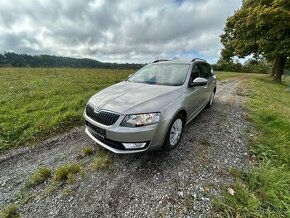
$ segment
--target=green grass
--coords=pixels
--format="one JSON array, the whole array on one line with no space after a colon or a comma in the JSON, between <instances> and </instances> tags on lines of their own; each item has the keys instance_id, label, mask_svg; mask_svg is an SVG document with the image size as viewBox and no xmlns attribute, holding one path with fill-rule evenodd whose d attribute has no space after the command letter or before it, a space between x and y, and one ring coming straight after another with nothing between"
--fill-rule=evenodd
<instances>
[{"instance_id":1,"label":"green grass","mask_svg":"<svg viewBox=\"0 0 290 218\"><path fill-rule=\"evenodd\" d=\"M37 170L37 171L33 173L29 180L27 184L28 187L33 187L43 183L43 182L49 178L50 178L52 173L50 168L44 167L42 167Z\"/></svg>"},{"instance_id":2,"label":"green grass","mask_svg":"<svg viewBox=\"0 0 290 218\"><path fill-rule=\"evenodd\" d=\"M1 210L0 217L3 218L16 218L20 217L19 213L18 212L18 205L15 204L11 204L7 206Z\"/></svg>"},{"instance_id":3,"label":"green grass","mask_svg":"<svg viewBox=\"0 0 290 218\"><path fill-rule=\"evenodd\" d=\"M95 153L95 149L93 147L89 146L84 146L81 151L82 152L82 156L85 157L85 156L89 156Z\"/></svg>"},{"instance_id":4,"label":"green grass","mask_svg":"<svg viewBox=\"0 0 290 218\"><path fill-rule=\"evenodd\" d=\"M233 197L227 192L222 199L215 201L215 206L216 210L221 216L234 217L290 217L290 91L288 90L290 85L290 79L286 78L286 84L282 85L272 83L271 79L265 76L261 77L257 76L249 80L248 87L250 91L250 95L246 105L248 110L250 120L255 124L258 132L250 147L251 153L255 155L258 163L254 168L244 172L234 173L236 180L232 187L236 192Z\"/></svg>"},{"instance_id":5,"label":"green grass","mask_svg":"<svg viewBox=\"0 0 290 218\"><path fill-rule=\"evenodd\" d=\"M82 115L84 107L90 96L102 89L126 78L134 70L121 70L81 69L70 69L62 68L58 69L40 68L0 68L0 151L9 148L27 143L35 142L39 140L82 123Z\"/></svg>"},{"instance_id":6,"label":"green grass","mask_svg":"<svg viewBox=\"0 0 290 218\"><path fill-rule=\"evenodd\" d=\"M241 77L239 76L247 75L247 73L243 73L231 72L220 71L216 71L215 73L217 77L218 80L220 81L236 77Z\"/></svg>"},{"instance_id":7,"label":"green grass","mask_svg":"<svg viewBox=\"0 0 290 218\"><path fill-rule=\"evenodd\" d=\"M109 155L107 151L103 151L102 150L98 151L96 156L93 160L90 165L90 169L93 171L101 170L102 169L107 168L112 164L112 160L110 155Z\"/></svg>"},{"instance_id":8,"label":"green grass","mask_svg":"<svg viewBox=\"0 0 290 218\"><path fill-rule=\"evenodd\" d=\"M55 181L65 181L69 179L73 179L72 177L77 174L80 173L81 169L81 168L80 164L76 163L72 163L68 164L61 166L58 168L56 170L53 178L54 178Z\"/></svg>"}]
</instances>

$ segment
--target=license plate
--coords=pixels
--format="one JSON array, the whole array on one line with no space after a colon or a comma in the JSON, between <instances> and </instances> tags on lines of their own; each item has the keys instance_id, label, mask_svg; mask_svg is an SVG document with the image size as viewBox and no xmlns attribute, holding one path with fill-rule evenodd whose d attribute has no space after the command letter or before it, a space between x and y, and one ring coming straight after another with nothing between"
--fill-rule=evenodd
<instances>
[{"instance_id":1,"label":"license plate","mask_svg":"<svg viewBox=\"0 0 290 218\"><path fill-rule=\"evenodd\" d=\"M106 130L98 127L88 122L86 122L86 125L97 135L102 138L106 138Z\"/></svg>"}]
</instances>

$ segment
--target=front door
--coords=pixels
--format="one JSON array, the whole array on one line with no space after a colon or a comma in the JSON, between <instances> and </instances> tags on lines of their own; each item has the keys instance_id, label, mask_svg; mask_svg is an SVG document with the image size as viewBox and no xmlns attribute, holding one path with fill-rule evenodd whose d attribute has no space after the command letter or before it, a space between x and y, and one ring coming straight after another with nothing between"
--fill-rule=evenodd
<instances>
[{"instance_id":1,"label":"front door","mask_svg":"<svg viewBox=\"0 0 290 218\"><path fill-rule=\"evenodd\" d=\"M202 109L203 105L204 98L206 98L206 86L194 86L192 87L188 87L187 92L186 100L187 104L187 110L189 114L188 115L188 120L190 120ZM202 73L202 69L199 63L196 63L193 67L189 82L192 81L198 77L200 77Z\"/></svg>"}]
</instances>

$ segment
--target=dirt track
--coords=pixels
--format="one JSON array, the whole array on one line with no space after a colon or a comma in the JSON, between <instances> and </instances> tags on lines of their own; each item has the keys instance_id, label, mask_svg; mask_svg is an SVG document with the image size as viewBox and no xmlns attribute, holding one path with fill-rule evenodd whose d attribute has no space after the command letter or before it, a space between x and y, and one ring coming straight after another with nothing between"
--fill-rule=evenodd
<instances>
[{"instance_id":1,"label":"dirt track","mask_svg":"<svg viewBox=\"0 0 290 218\"><path fill-rule=\"evenodd\" d=\"M237 88L246 78L234 78L218 84L218 90L212 108L206 109L191 122L186 128L180 145L176 150L169 152L152 152L143 154L121 155L112 154L112 165L110 169L87 173L83 179L77 180L74 184L69 186L71 193L65 196L58 190L48 195L35 196L20 206L20 213L22 217L159 217L178 217L188 215L192 217L204 216L209 214L211 210L211 198L219 194L231 180L227 170L231 167L244 168L248 166L248 154L247 145L251 125L244 119L246 114L242 106L245 98L241 93L241 87ZM77 127L66 133L52 138L30 148L15 149L0 155L0 208L14 201L23 193L22 188L32 172L41 166L48 166L54 168L68 162L81 162L85 168L93 157L79 158L81 148L86 145L98 147L89 137L85 135L83 127ZM39 193L46 188L47 183L29 191L29 193Z\"/></svg>"}]
</instances>

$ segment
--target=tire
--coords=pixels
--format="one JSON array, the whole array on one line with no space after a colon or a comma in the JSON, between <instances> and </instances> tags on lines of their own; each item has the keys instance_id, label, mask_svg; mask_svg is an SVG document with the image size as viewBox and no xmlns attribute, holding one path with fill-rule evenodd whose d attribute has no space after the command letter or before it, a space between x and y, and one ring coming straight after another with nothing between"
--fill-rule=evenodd
<instances>
[{"instance_id":1,"label":"tire","mask_svg":"<svg viewBox=\"0 0 290 218\"><path fill-rule=\"evenodd\" d=\"M209 102L207 103L206 107L209 108L212 106L215 94L215 91L212 91Z\"/></svg>"},{"instance_id":2,"label":"tire","mask_svg":"<svg viewBox=\"0 0 290 218\"><path fill-rule=\"evenodd\" d=\"M184 125L185 127L185 120L181 113L176 115L176 116L171 123L167 133L166 136L163 147L165 148L163 149L169 151L175 149L178 145L182 136Z\"/></svg>"}]
</instances>

